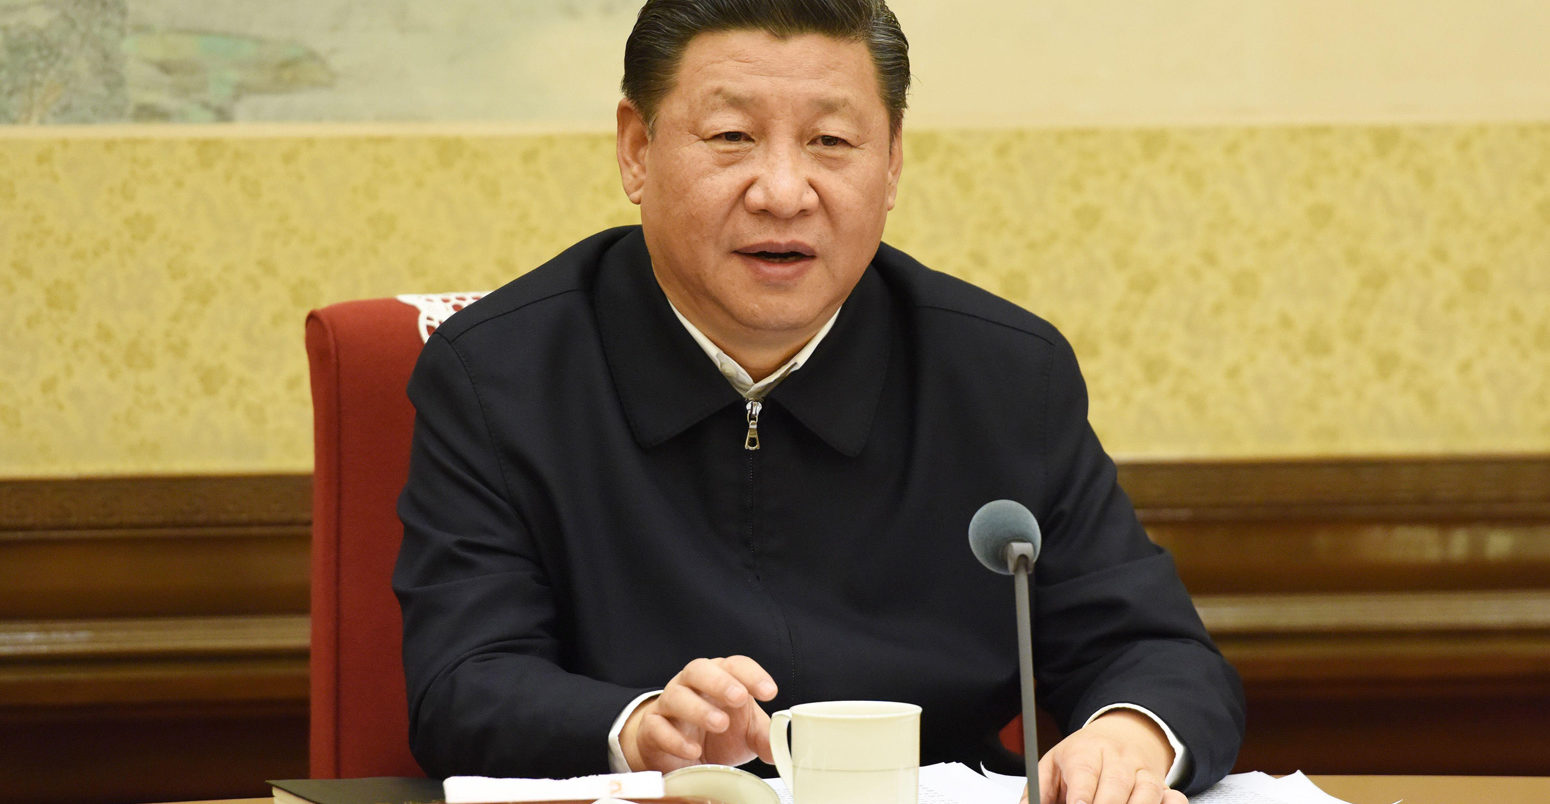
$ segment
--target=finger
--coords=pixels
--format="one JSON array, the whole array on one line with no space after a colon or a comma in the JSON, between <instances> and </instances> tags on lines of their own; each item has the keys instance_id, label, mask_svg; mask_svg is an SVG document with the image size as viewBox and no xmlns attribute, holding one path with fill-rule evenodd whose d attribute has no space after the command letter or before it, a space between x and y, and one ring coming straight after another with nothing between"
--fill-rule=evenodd
<instances>
[{"instance_id":1,"label":"finger","mask_svg":"<svg viewBox=\"0 0 1550 804\"><path fill-rule=\"evenodd\" d=\"M691 687L675 681L668 684L657 700L656 712L662 716L686 727L691 727L714 733L721 733L731 724L730 716L719 706Z\"/></svg>"},{"instance_id":2,"label":"finger","mask_svg":"<svg viewBox=\"0 0 1550 804\"><path fill-rule=\"evenodd\" d=\"M1055 804L1058 800L1058 786L1059 782L1052 754L1046 754L1039 762L1037 766L1039 778L1040 796L1040 804Z\"/></svg>"},{"instance_id":3,"label":"finger","mask_svg":"<svg viewBox=\"0 0 1550 804\"><path fill-rule=\"evenodd\" d=\"M1135 801L1132 797L1137 785L1138 772L1114 761L1112 757L1104 765L1097 778L1097 787L1092 797L1084 800L1095 804L1130 804ZM1156 797L1145 804L1159 804L1162 789L1156 788L1154 792Z\"/></svg>"},{"instance_id":4,"label":"finger","mask_svg":"<svg viewBox=\"0 0 1550 804\"><path fill-rule=\"evenodd\" d=\"M1189 804L1187 797L1180 791L1170 789L1165 792L1163 800L1163 804Z\"/></svg>"},{"instance_id":5,"label":"finger","mask_svg":"<svg viewBox=\"0 0 1550 804\"><path fill-rule=\"evenodd\" d=\"M1133 780L1133 786L1127 804L1163 804L1165 793L1169 792L1160 779L1145 768L1136 770Z\"/></svg>"},{"instance_id":6,"label":"finger","mask_svg":"<svg viewBox=\"0 0 1550 804\"><path fill-rule=\"evenodd\" d=\"M751 715L747 720L747 729L745 735L745 742L761 760L770 764L774 763L770 731L770 717L764 710L755 704Z\"/></svg>"},{"instance_id":7,"label":"finger","mask_svg":"<svg viewBox=\"0 0 1550 804\"><path fill-rule=\"evenodd\" d=\"M1110 804L1110 802L1098 802L1096 797L1100 787L1100 775L1103 770L1100 755L1095 752L1067 752L1059 758L1058 774L1065 793L1061 801L1067 804Z\"/></svg>"},{"instance_id":8,"label":"finger","mask_svg":"<svg viewBox=\"0 0 1550 804\"><path fill-rule=\"evenodd\" d=\"M687 686L706 699L722 706L734 708L742 706L748 702L751 692L741 679L728 669L726 659L697 659L691 662L670 682Z\"/></svg>"},{"instance_id":9,"label":"finger","mask_svg":"<svg viewBox=\"0 0 1550 804\"><path fill-rule=\"evenodd\" d=\"M640 727L638 740L641 752L654 762L664 756L690 761L697 760L703 749L698 740L686 734L671 721L658 713L650 713L643 718Z\"/></svg>"},{"instance_id":10,"label":"finger","mask_svg":"<svg viewBox=\"0 0 1550 804\"><path fill-rule=\"evenodd\" d=\"M772 676L754 660L746 656L736 655L722 660L722 668L739 681L744 688L760 701L770 701L777 695L778 688Z\"/></svg>"}]
</instances>

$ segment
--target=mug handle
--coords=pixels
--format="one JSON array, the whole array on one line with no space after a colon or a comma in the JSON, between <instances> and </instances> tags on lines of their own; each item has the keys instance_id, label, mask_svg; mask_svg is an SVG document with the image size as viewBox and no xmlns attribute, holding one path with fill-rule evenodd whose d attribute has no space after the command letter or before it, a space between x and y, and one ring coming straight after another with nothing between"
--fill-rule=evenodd
<instances>
[{"instance_id":1,"label":"mug handle","mask_svg":"<svg viewBox=\"0 0 1550 804\"><path fill-rule=\"evenodd\" d=\"M790 710L783 710L772 713L770 723L770 738L774 764L780 777L788 789L794 793L794 782L789 740Z\"/></svg>"}]
</instances>

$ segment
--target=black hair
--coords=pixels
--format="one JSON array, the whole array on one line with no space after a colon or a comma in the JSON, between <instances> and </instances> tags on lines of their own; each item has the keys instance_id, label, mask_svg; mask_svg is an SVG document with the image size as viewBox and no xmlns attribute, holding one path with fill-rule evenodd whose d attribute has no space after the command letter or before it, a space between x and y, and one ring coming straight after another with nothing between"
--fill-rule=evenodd
<instances>
[{"instance_id":1,"label":"black hair","mask_svg":"<svg viewBox=\"0 0 1550 804\"><path fill-rule=\"evenodd\" d=\"M896 17L883 0L648 0L640 11L625 48L622 94L634 105L650 128L662 99L669 93L685 49L693 38L701 33L740 30L761 30L779 38L805 34L820 34L844 40L863 42L867 47L877 73L880 96L889 114L891 132L896 134L902 125L910 79L908 44Z\"/></svg>"}]
</instances>

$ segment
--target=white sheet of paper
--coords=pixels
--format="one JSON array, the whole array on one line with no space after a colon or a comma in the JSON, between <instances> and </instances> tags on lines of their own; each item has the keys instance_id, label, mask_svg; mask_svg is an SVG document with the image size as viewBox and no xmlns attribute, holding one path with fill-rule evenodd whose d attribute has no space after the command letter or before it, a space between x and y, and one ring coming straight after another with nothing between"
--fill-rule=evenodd
<instances>
[{"instance_id":1,"label":"white sheet of paper","mask_svg":"<svg viewBox=\"0 0 1550 804\"><path fill-rule=\"evenodd\" d=\"M1343 800L1327 794L1319 788L1299 770L1292 774L1279 778L1277 782L1281 789L1298 797L1293 800L1303 804L1349 804Z\"/></svg>"},{"instance_id":2,"label":"white sheet of paper","mask_svg":"<svg viewBox=\"0 0 1550 804\"><path fill-rule=\"evenodd\" d=\"M1014 792L1016 796L1013 801L1020 799L1023 790L1027 785L1027 778L1023 775L1009 775L997 773L986 769L982 764L980 772L986 779L1006 790Z\"/></svg>"},{"instance_id":3,"label":"white sheet of paper","mask_svg":"<svg viewBox=\"0 0 1550 804\"><path fill-rule=\"evenodd\" d=\"M444 798L449 804L477 804L483 802L526 802L590 800L616 798L661 799L665 794L662 774L653 771L621 774L610 774L564 779L503 778L471 776L454 776L443 781Z\"/></svg>"},{"instance_id":4,"label":"white sheet of paper","mask_svg":"<svg viewBox=\"0 0 1550 804\"><path fill-rule=\"evenodd\" d=\"M1277 779L1260 771L1230 775L1209 789L1191 798L1192 804L1349 804L1326 793L1299 771Z\"/></svg>"},{"instance_id":5,"label":"white sheet of paper","mask_svg":"<svg viewBox=\"0 0 1550 804\"><path fill-rule=\"evenodd\" d=\"M921 767L919 804L1017 804L1025 785L1025 777L999 774L982 769L977 772L960 763L941 763ZM1300 771L1280 778L1258 771L1230 775L1211 788L1190 798L1191 804L1349 804L1322 791ZM764 780L777 792L783 804L794 804L791 793L779 778Z\"/></svg>"},{"instance_id":6,"label":"white sheet of paper","mask_svg":"<svg viewBox=\"0 0 1550 804\"><path fill-rule=\"evenodd\" d=\"M979 804L1018 804L1025 781L1020 777L1002 777L992 779L960 763L942 763L921 768L919 804ZM1011 785L1006 784L1005 779L1015 780Z\"/></svg>"},{"instance_id":7,"label":"white sheet of paper","mask_svg":"<svg viewBox=\"0 0 1550 804\"><path fill-rule=\"evenodd\" d=\"M940 763L921 767L919 779L919 804L1017 804L1022 792L1022 777L1000 777L1001 780L1015 779L1015 787L1009 787L1006 782L987 778L960 763ZM780 778L765 779L779 796L782 804L794 804L792 794Z\"/></svg>"}]
</instances>

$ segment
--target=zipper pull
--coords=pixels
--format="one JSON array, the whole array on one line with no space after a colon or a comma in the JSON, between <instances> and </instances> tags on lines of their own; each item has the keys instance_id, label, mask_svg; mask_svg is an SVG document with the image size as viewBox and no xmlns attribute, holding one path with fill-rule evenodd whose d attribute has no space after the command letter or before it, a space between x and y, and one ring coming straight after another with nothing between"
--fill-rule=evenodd
<instances>
[{"instance_id":1,"label":"zipper pull","mask_svg":"<svg viewBox=\"0 0 1550 804\"><path fill-rule=\"evenodd\" d=\"M746 405L748 430L745 438L744 449L750 451L755 451L760 449L758 429L758 421L762 406L762 402L755 400L748 400Z\"/></svg>"}]
</instances>

